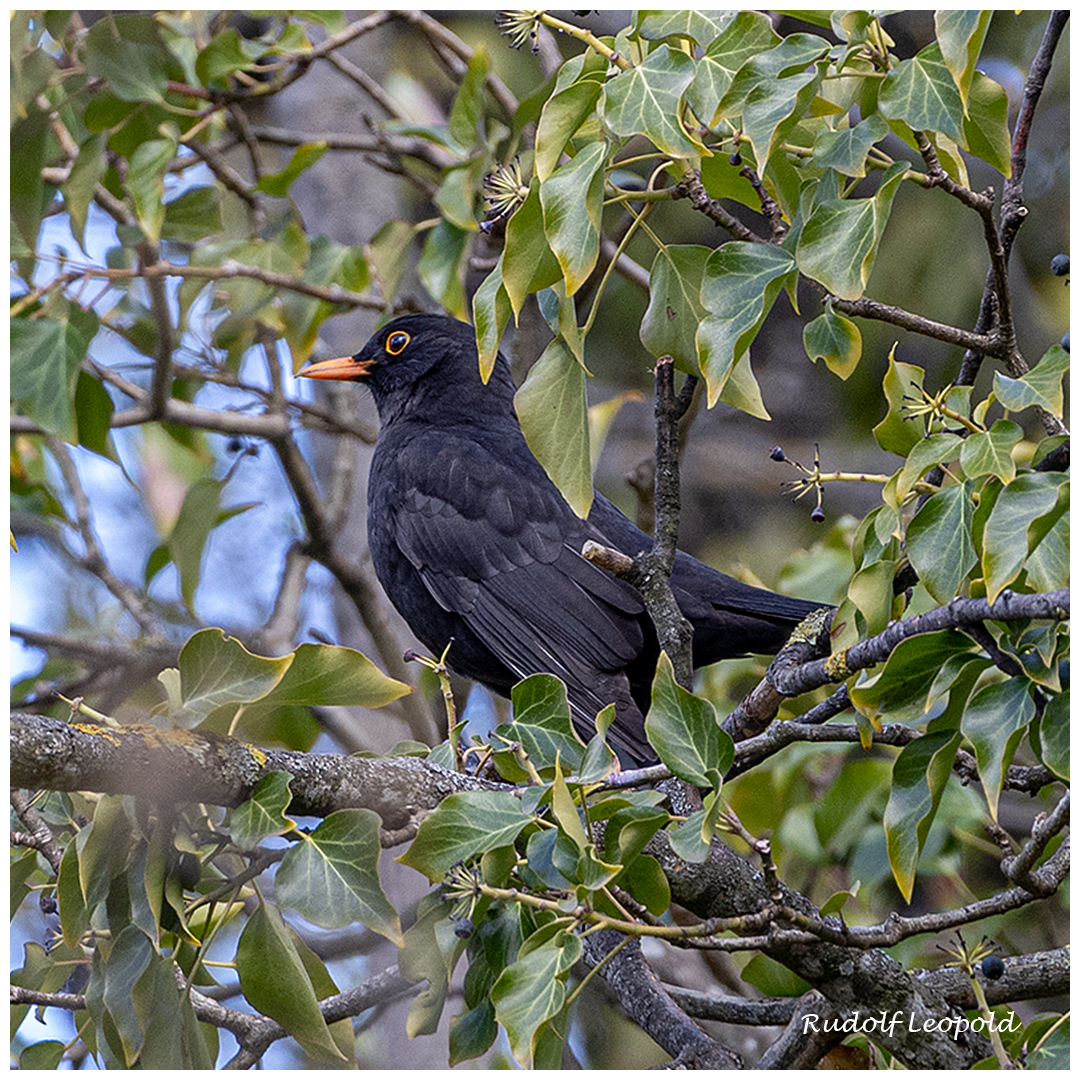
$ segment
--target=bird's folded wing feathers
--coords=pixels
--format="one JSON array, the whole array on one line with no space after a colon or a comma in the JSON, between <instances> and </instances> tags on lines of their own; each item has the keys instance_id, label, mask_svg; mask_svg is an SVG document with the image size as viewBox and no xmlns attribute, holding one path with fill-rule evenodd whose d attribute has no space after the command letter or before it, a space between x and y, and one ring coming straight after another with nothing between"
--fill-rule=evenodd
<instances>
[{"instance_id":1,"label":"bird's folded wing feathers","mask_svg":"<svg viewBox=\"0 0 1080 1080\"><path fill-rule=\"evenodd\" d=\"M576 548L587 533L551 486L521 484L505 465L476 445L454 448L453 460L469 462L467 469L441 471L437 457L450 456L445 444L421 465L409 461L412 485L394 509L396 542L440 606L461 616L512 671L525 675L544 670L587 688L598 672L618 672L636 657L642 647L641 602L636 590L582 559Z\"/></svg>"}]
</instances>

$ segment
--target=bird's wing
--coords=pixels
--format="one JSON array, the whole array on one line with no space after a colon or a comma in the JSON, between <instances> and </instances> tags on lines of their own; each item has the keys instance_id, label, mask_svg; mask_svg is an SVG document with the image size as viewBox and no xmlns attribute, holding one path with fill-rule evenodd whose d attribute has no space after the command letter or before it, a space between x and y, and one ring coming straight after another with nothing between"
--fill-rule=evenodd
<instances>
[{"instance_id":1,"label":"bird's wing","mask_svg":"<svg viewBox=\"0 0 1080 1080\"><path fill-rule=\"evenodd\" d=\"M622 696L631 701L623 669L636 658L643 645L640 597L634 589L584 560L578 552L587 532L534 460L515 454L496 455L474 440L440 433L438 443L418 438L400 452L398 466L409 482L394 513L396 545L417 570L434 599L446 610L458 614L504 664L521 677L538 672L551 672L566 681L571 697L591 720L599 709Z\"/></svg>"}]
</instances>

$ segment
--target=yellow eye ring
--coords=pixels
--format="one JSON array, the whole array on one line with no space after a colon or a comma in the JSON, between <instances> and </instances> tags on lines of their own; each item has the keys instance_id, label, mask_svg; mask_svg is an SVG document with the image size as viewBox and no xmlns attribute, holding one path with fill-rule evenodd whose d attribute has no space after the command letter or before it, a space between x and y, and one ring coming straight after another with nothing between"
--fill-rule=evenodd
<instances>
[{"instance_id":1,"label":"yellow eye ring","mask_svg":"<svg viewBox=\"0 0 1080 1080\"><path fill-rule=\"evenodd\" d=\"M401 331L395 331L388 336L385 345L385 351L389 354L393 356L399 355L407 346L412 338L407 332Z\"/></svg>"}]
</instances>

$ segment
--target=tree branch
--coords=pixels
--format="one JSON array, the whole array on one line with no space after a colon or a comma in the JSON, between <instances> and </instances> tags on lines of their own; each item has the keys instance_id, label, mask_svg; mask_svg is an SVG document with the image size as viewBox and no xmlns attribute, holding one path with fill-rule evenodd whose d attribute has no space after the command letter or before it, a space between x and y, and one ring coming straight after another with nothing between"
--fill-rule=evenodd
<instances>
[{"instance_id":1,"label":"tree branch","mask_svg":"<svg viewBox=\"0 0 1080 1080\"><path fill-rule=\"evenodd\" d=\"M841 654L803 664L790 670L773 672L772 681L778 691L788 696L795 696L820 686L845 680L857 671L884 661L896 646L908 637L948 628L959 629L988 619L1002 621L1029 619L1064 620L1070 616L1070 589L1062 589L1050 593L1036 594L1018 594L1005 589L991 606L985 599L958 598L944 606L910 618L893 622L885 631L853 646Z\"/></svg>"},{"instance_id":2,"label":"tree branch","mask_svg":"<svg viewBox=\"0 0 1080 1080\"><path fill-rule=\"evenodd\" d=\"M640 942L633 942L606 961L601 973L625 1011L657 1044L679 1062L682 1067L700 1069L734 1069L742 1067L741 1057L709 1036L680 1009L642 957ZM610 952L620 944L623 935L606 929L583 938L584 958L594 968L603 962Z\"/></svg>"},{"instance_id":3,"label":"tree branch","mask_svg":"<svg viewBox=\"0 0 1080 1080\"><path fill-rule=\"evenodd\" d=\"M638 589L656 630L660 646L672 662L676 681L688 690L693 686L692 646L693 628L680 610L670 587L670 578L677 546L680 514L678 422L691 403L698 379L689 375L677 397L674 390L674 360L670 355L658 359L655 370L656 400L655 408L656 426L655 456L656 460L655 531L651 552L637 554L628 565L618 558L619 553L592 542L585 542L582 557L612 570Z\"/></svg>"},{"instance_id":4,"label":"tree branch","mask_svg":"<svg viewBox=\"0 0 1080 1080\"><path fill-rule=\"evenodd\" d=\"M106 727L91 723L69 724L51 717L12 712L10 781L14 787L55 791L87 791L145 796L155 802L202 802L233 807L249 799L256 783L270 771L284 771L293 775L291 810L297 814L323 817L336 810L363 806L380 814L387 829L399 829L455 791L506 789L503 785L450 771L417 758L372 759L258 749L242 741L206 731L162 728L147 723Z\"/></svg>"}]
</instances>

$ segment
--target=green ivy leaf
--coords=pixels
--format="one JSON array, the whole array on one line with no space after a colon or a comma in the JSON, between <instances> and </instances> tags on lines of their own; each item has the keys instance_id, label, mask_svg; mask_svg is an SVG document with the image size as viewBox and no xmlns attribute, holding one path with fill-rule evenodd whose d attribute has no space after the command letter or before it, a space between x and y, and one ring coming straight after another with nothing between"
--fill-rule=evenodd
<instances>
[{"instance_id":1,"label":"green ivy leaf","mask_svg":"<svg viewBox=\"0 0 1080 1080\"><path fill-rule=\"evenodd\" d=\"M94 24L87 36L84 55L87 74L93 78L101 78L113 95L125 101L140 103L151 102L164 103L169 77L169 53L162 40L156 20L146 15L121 15L112 14Z\"/></svg>"},{"instance_id":2,"label":"green ivy leaf","mask_svg":"<svg viewBox=\"0 0 1080 1080\"><path fill-rule=\"evenodd\" d=\"M342 245L320 233L311 240L302 274L304 283L321 286L336 285L358 293L369 287L372 278L363 247ZM326 319L341 309L331 304L287 289L279 302L285 318L285 335L289 345L295 370L309 359ZM410 228L409 237L403 241L407 252L412 233Z\"/></svg>"},{"instance_id":3,"label":"green ivy leaf","mask_svg":"<svg viewBox=\"0 0 1080 1080\"><path fill-rule=\"evenodd\" d=\"M976 67L989 26L993 12L989 10L935 10L934 17L936 34L943 61L953 78L965 108L969 103L969 94L973 81L977 77Z\"/></svg>"},{"instance_id":4,"label":"green ivy leaf","mask_svg":"<svg viewBox=\"0 0 1080 1080\"><path fill-rule=\"evenodd\" d=\"M246 702L236 731L246 737L260 741L284 741L299 749L307 749L311 745L296 746L274 722L283 714L297 708L346 706L370 708L380 708L412 691L408 685L384 674L367 656L347 647L305 643L283 659L288 662L279 679L261 695ZM209 713L202 727L225 731L234 724L235 708L231 702Z\"/></svg>"},{"instance_id":5,"label":"green ivy leaf","mask_svg":"<svg viewBox=\"0 0 1080 1080\"><path fill-rule=\"evenodd\" d=\"M473 297L473 316L476 335L481 378L486 384L494 368L502 335L512 312L512 306L502 278L503 255L499 257L497 264L477 289Z\"/></svg>"},{"instance_id":6,"label":"green ivy leaf","mask_svg":"<svg viewBox=\"0 0 1080 1080\"><path fill-rule=\"evenodd\" d=\"M430 893L419 901L416 920L404 935L405 944L398 954L399 969L403 977L415 983L426 980L428 985L414 997L406 1023L406 1033L409 1038L432 1033L437 1029L449 987L449 977L460 955L463 943L454 936L448 922L451 904L441 897L441 890Z\"/></svg>"},{"instance_id":7,"label":"green ivy leaf","mask_svg":"<svg viewBox=\"0 0 1080 1080\"><path fill-rule=\"evenodd\" d=\"M567 143L594 109L604 83L608 66L607 59L592 49L566 62L560 69L554 90L544 105L537 125L534 156L534 172L539 181L545 181L556 169Z\"/></svg>"},{"instance_id":8,"label":"green ivy leaf","mask_svg":"<svg viewBox=\"0 0 1080 1080\"><path fill-rule=\"evenodd\" d=\"M464 285L464 274L467 261L469 233L445 221L441 221L429 231L417 269L418 276L427 291L448 313L463 321L467 318L466 299Z\"/></svg>"},{"instance_id":9,"label":"green ivy leaf","mask_svg":"<svg viewBox=\"0 0 1080 1080\"><path fill-rule=\"evenodd\" d=\"M528 296L550 286L560 279L563 267L550 248L545 234L539 182L534 177L527 199L515 212L506 225L506 240L500 264L503 284L516 321Z\"/></svg>"},{"instance_id":10,"label":"green ivy leaf","mask_svg":"<svg viewBox=\"0 0 1080 1080\"><path fill-rule=\"evenodd\" d=\"M395 295L403 272L408 261L408 256L415 233L414 227L411 223L398 219L392 219L381 226L364 248L364 252L379 286L382 297L389 305Z\"/></svg>"},{"instance_id":11,"label":"green ivy leaf","mask_svg":"<svg viewBox=\"0 0 1080 1080\"><path fill-rule=\"evenodd\" d=\"M261 697L279 681L291 662L289 657L272 659L253 655L235 639L228 636L221 629L207 628L192 635L180 651L179 660L180 681L183 711L175 720L183 726L194 727L219 706L245 703Z\"/></svg>"},{"instance_id":12,"label":"green ivy leaf","mask_svg":"<svg viewBox=\"0 0 1080 1080\"><path fill-rule=\"evenodd\" d=\"M587 515L593 498L584 371L561 338L555 338L530 370L525 382L515 394L515 407L530 448L576 513L583 518Z\"/></svg>"},{"instance_id":13,"label":"green ivy leaf","mask_svg":"<svg viewBox=\"0 0 1080 1080\"><path fill-rule=\"evenodd\" d=\"M714 707L706 700L690 693L676 682L672 664L666 653L661 652L652 689L651 703L645 724L647 738L664 764L681 779L700 786L711 786L710 771L724 773L730 768L735 751L730 736L720 728Z\"/></svg>"},{"instance_id":14,"label":"green ivy leaf","mask_svg":"<svg viewBox=\"0 0 1080 1080\"><path fill-rule=\"evenodd\" d=\"M248 71L255 67L256 63L264 48L261 42L244 40L235 28L230 28L214 35L198 55L195 61L195 73L202 86L207 86L216 80L222 84L219 88L224 90L227 78L239 71Z\"/></svg>"},{"instance_id":15,"label":"green ivy leaf","mask_svg":"<svg viewBox=\"0 0 1080 1080\"><path fill-rule=\"evenodd\" d=\"M519 741L535 767L541 769L554 767L557 755L566 767L575 770L581 761L583 746L573 729L565 684L554 675L541 673L526 678L512 687L511 698L513 707L511 724L499 726L499 734L513 741Z\"/></svg>"},{"instance_id":16,"label":"green ivy leaf","mask_svg":"<svg viewBox=\"0 0 1080 1080\"><path fill-rule=\"evenodd\" d=\"M1025 729L1035 715L1035 707L1029 691L1030 683L1024 678L1015 677L1003 682L984 687L973 695L962 717L961 730L974 748L980 778L992 818L997 821L999 799L1005 773Z\"/></svg>"},{"instance_id":17,"label":"green ivy leaf","mask_svg":"<svg viewBox=\"0 0 1080 1080\"><path fill-rule=\"evenodd\" d=\"M476 214L477 196L483 181L485 160L481 155L468 162L448 167L444 172L443 180L432 200L448 222L467 232L476 232L479 227Z\"/></svg>"},{"instance_id":18,"label":"green ivy leaf","mask_svg":"<svg viewBox=\"0 0 1080 1080\"><path fill-rule=\"evenodd\" d=\"M473 1007L451 1018L449 1033L449 1064L451 1069L465 1061L477 1058L489 1049L498 1035L498 1027L495 1017L494 1005L486 998Z\"/></svg>"},{"instance_id":19,"label":"green ivy leaf","mask_svg":"<svg viewBox=\"0 0 1080 1080\"><path fill-rule=\"evenodd\" d=\"M686 92L686 98L698 119L704 124L712 126L717 107L743 64L781 41L764 12L744 11L739 13L707 47L704 54L696 63L694 79Z\"/></svg>"},{"instance_id":20,"label":"green ivy leaf","mask_svg":"<svg viewBox=\"0 0 1080 1080\"><path fill-rule=\"evenodd\" d=\"M483 141L484 119L483 99L484 85L491 66L490 59L484 46L480 43L473 51L450 112L447 122L448 133L462 149L466 150Z\"/></svg>"},{"instance_id":21,"label":"green ivy leaf","mask_svg":"<svg viewBox=\"0 0 1080 1080\"><path fill-rule=\"evenodd\" d=\"M636 860L657 831L669 822L670 814L656 807L640 806L631 806L619 810L610 818L604 834L605 858L612 863L628 866Z\"/></svg>"},{"instance_id":22,"label":"green ivy leaf","mask_svg":"<svg viewBox=\"0 0 1080 1080\"><path fill-rule=\"evenodd\" d=\"M334 1041L318 1006L318 997L292 934L275 906L263 903L250 916L238 941L235 962L243 995L253 1008L275 1020L320 1061L346 1061Z\"/></svg>"},{"instance_id":23,"label":"green ivy leaf","mask_svg":"<svg viewBox=\"0 0 1080 1080\"><path fill-rule=\"evenodd\" d=\"M825 65L819 64L808 70L800 71L772 80L763 80L751 89L742 106L742 128L751 145L759 171L765 169L778 145L784 141L789 133L808 111L820 87Z\"/></svg>"},{"instance_id":24,"label":"green ivy leaf","mask_svg":"<svg viewBox=\"0 0 1080 1080\"><path fill-rule=\"evenodd\" d=\"M883 822L890 865L898 887L906 902L910 904L918 861L934 818L961 739L960 732L943 731L922 736L902 749L893 766L892 784Z\"/></svg>"},{"instance_id":25,"label":"green ivy leaf","mask_svg":"<svg viewBox=\"0 0 1080 1080\"><path fill-rule=\"evenodd\" d=\"M974 512L972 480L962 484L948 486L932 496L920 507L908 527L906 537L908 555L923 584L938 603L947 603L957 596L960 584L977 561L978 555L971 538Z\"/></svg>"},{"instance_id":26,"label":"green ivy leaf","mask_svg":"<svg viewBox=\"0 0 1080 1080\"><path fill-rule=\"evenodd\" d=\"M134 202L138 223L147 239L155 243L160 239L165 217L164 197L165 193L164 179L167 169L177 152L178 143L176 138L166 137L141 143L130 158L126 184Z\"/></svg>"},{"instance_id":27,"label":"green ivy leaf","mask_svg":"<svg viewBox=\"0 0 1080 1080\"><path fill-rule=\"evenodd\" d=\"M249 799L232 811L229 823L229 833L232 841L240 850L251 851L264 837L281 835L296 827L296 823L284 813L293 798L289 786L292 774L280 771L273 771L260 778Z\"/></svg>"},{"instance_id":28,"label":"green ivy leaf","mask_svg":"<svg viewBox=\"0 0 1080 1080\"><path fill-rule=\"evenodd\" d=\"M1025 473L1003 488L997 497L984 529L982 539L982 562L988 601L992 603L1002 591L1017 578L1038 541L1033 531L1040 519L1047 518L1050 525L1063 485L1068 482L1059 474Z\"/></svg>"},{"instance_id":29,"label":"green ivy leaf","mask_svg":"<svg viewBox=\"0 0 1080 1080\"><path fill-rule=\"evenodd\" d=\"M572 296L588 278L596 264L599 252L599 233L603 196L604 167L608 150L607 143L600 141L586 146L568 163L559 168L540 184L539 195L542 208L545 234L565 278L567 295Z\"/></svg>"},{"instance_id":30,"label":"green ivy leaf","mask_svg":"<svg viewBox=\"0 0 1080 1080\"><path fill-rule=\"evenodd\" d=\"M832 169L850 177L862 177L866 175L866 157L872 146L886 137L889 133L888 125L880 115L873 114L853 127L834 130L823 129L817 136L813 145L813 163L821 168Z\"/></svg>"},{"instance_id":31,"label":"green ivy leaf","mask_svg":"<svg viewBox=\"0 0 1080 1080\"><path fill-rule=\"evenodd\" d=\"M755 51L739 68L730 86L719 103L713 118L713 124L722 119L740 117L751 94L757 89L787 77L803 74L808 66L826 55L830 47L826 40L816 35L797 33L784 38L773 48L765 52Z\"/></svg>"},{"instance_id":32,"label":"green ivy leaf","mask_svg":"<svg viewBox=\"0 0 1080 1080\"><path fill-rule=\"evenodd\" d=\"M1041 718L1032 727L1032 742L1040 761L1064 782L1070 783L1070 691L1066 689L1060 693L1050 696Z\"/></svg>"},{"instance_id":33,"label":"green ivy leaf","mask_svg":"<svg viewBox=\"0 0 1080 1080\"><path fill-rule=\"evenodd\" d=\"M949 659L971 655L976 647L973 640L958 631L944 630L913 636L902 641L891 652L883 668L870 677L856 683L850 690L853 703L861 714L874 721L882 716L909 721L922 719L939 692L934 693L940 671Z\"/></svg>"},{"instance_id":34,"label":"green ivy leaf","mask_svg":"<svg viewBox=\"0 0 1080 1080\"><path fill-rule=\"evenodd\" d=\"M95 313L72 305L60 318L14 319L10 325L11 367L10 378L11 398L21 412L45 430L69 441L77 439L74 399L79 366L98 330L99 322Z\"/></svg>"},{"instance_id":35,"label":"green ivy leaf","mask_svg":"<svg viewBox=\"0 0 1080 1080\"><path fill-rule=\"evenodd\" d=\"M328 815L317 829L289 849L279 868L276 881L278 902L297 911L312 923L327 929L342 928L352 923L360 923L399 945L403 944L400 919L381 888L378 869L381 848L379 836L380 819L372 810L347 808Z\"/></svg>"},{"instance_id":36,"label":"green ivy leaf","mask_svg":"<svg viewBox=\"0 0 1080 1080\"><path fill-rule=\"evenodd\" d=\"M759 196L748 179L741 174L741 168L732 165L726 155L719 153L701 160L701 171L702 181L711 197L732 199L759 213L761 204ZM770 191L775 187L768 172L763 180ZM769 166L770 173L778 160L778 157L774 155Z\"/></svg>"},{"instance_id":37,"label":"green ivy leaf","mask_svg":"<svg viewBox=\"0 0 1080 1080\"><path fill-rule=\"evenodd\" d=\"M1008 485L1016 475L1016 467L1010 452L1024 437L1023 429L1012 421L1001 419L996 421L988 431L970 434L961 447L960 462L965 475L971 478L987 475L994 475Z\"/></svg>"},{"instance_id":38,"label":"green ivy leaf","mask_svg":"<svg viewBox=\"0 0 1080 1080\"><path fill-rule=\"evenodd\" d=\"M782 278L794 269L794 260L787 252L768 245L730 242L717 249L707 260L700 298L709 314L698 327L697 342L701 370L707 382L709 408L719 399L738 359L746 353L782 287Z\"/></svg>"},{"instance_id":39,"label":"green ivy leaf","mask_svg":"<svg viewBox=\"0 0 1080 1080\"><path fill-rule=\"evenodd\" d=\"M194 599L201 575L202 559L210 533L216 525L220 507L220 500L225 481L203 476L194 482L186 493L181 509L167 542L168 549L180 575L181 596L189 610L194 610Z\"/></svg>"},{"instance_id":40,"label":"green ivy leaf","mask_svg":"<svg viewBox=\"0 0 1080 1080\"><path fill-rule=\"evenodd\" d=\"M116 1030L126 1064L130 1066L137 1059L143 1043L144 1035L143 1023L135 1006L134 993L136 985L154 959L154 946L144 932L134 925L127 925L115 935L107 958L103 964L104 972L103 1005Z\"/></svg>"},{"instance_id":41,"label":"green ivy leaf","mask_svg":"<svg viewBox=\"0 0 1080 1080\"><path fill-rule=\"evenodd\" d=\"M689 56L664 44L655 49L643 63L617 75L605 84L602 100L603 123L617 136L627 137L642 134L651 140L661 152L678 159L708 154L702 144L692 139L681 122L682 98L695 76L695 63Z\"/></svg>"},{"instance_id":42,"label":"green ivy leaf","mask_svg":"<svg viewBox=\"0 0 1080 1080\"><path fill-rule=\"evenodd\" d=\"M919 418L907 416L907 406L906 397L918 395L922 388L925 372L919 367L895 361L895 345L890 354L888 368L883 380L883 388L888 404L888 413L873 429L873 434L882 449L905 458L926 435Z\"/></svg>"},{"instance_id":43,"label":"green ivy leaf","mask_svg":"<svg viewBox=\"0 0 1080 1080\"><path fill-rule=\"evenodd\" d=\"M84 236L89 206L94 199L96 186L103 176L107 164L105 155L107 136L103 133L91 135L81 143L67 180L62 186L65 207L69 214L73 235L85 252Z\"/></svg>"},{"instance_id":44,"label":"green ivy leaf","mask_svg":"<svg viewBox=\"0 0 1080 1080\"><path fill-rule=\"evenodd\" d=\"M895 492L897 508L902 503L926 473L938 464L946 464L952 461L958 449L963 448L964 442L958 434L941 431L923 439L912 448L903 467L897 477Z\"/></svg>"},{"instance_id":45,"label":"green ivy leaf","mask_svg":"<svg viewBox=\"0 0 1080 1080\"><path fill-rule=\"evenodd\" d=\"M540 1031L545 1022L558 1015L566 998L565 981L570 970L580 957L582 949L580 937L562 931L553 938L529 952L504 970L492 987L491 996L498 1021L506 1030L514 1056L521 1065L527 1068L532 1065Z\"/></svg>"},{"instance_id":46,"label":"green ivy leaf","mask_svg":"<svg viewBox=\"0 0 1080 1080\"><path fill-rule=\"evenodd\" d=\"M817 205L802 230L795 253L799 269L808 276L820 282L834 294L844 299L854 300L862 296L870 276L880 240L887 223L896 191L908 167L906 162L898 162L886 170L877 193L872 198L848 200L840 199L828 200Z\"/></svg>"},{"instance_id":47,"label":"green ivy leaf","mask_svg":"<svg viewBox=\"0 0 1080 1080\"><path fill-rule=\"evenodd\" d=\"M1067 482L1061 488L1057 504L1050 513L1035 521L1028 531L1028 542L1031 549L1025 564L1026 580L1029 588L1038 591L1050 591L1067 586L1070 579L1070 543L1069 512L1070 490Z\"/></svg>"},{"instance_id":48,"label":"green ivy leaf","mask_svg":"<svg viewBox=\"0 0 1080 1080\"><path fill-rule=\"evenodd\" d=\"M861 357L862 341L860 331L855 323L833 311L831 302L827 301L825 312L806 325L803 334L804 349L811 360L815 362L820 358L824 359L828 368L845 381L854 371Z\"/></svg>"},{"instance_id":49,"label":"green ivy leaf","mask_svg":"<svg viewBox=\"0 0 1080 1080\"><path fill-rule=\"evenodd\" d=\"M89 925L89 914L86 908L80 880L78 843L72 842L64 848L57 879L57 888L56 893L59 906L59 916L64 943L69 946L77 946L82 935ZM12 866L12 884L14 885L17 876ZM37 860L30 859L31 867ZM10 915L14 918L15 910Z\"/></svg>"},{"instance_id":50,"label":"green ivy leaf","mask_svg":"<svg viewBox=\"0 0 1080 1080\"><path fill-rule=\"evenodd\" d=\"M671 904L670 884L658 861L650 855L642 854L625 868L616 880L616 884L628 893L654 915L659 916L668 911Z\"/></svg>"},{"instance_id":51,"label":"green ivy leaf","mask_svg":"<svg viewBox=\"0 0 1080 1080\"><path fill-rule=\"evenodd\" d=\"M649 275L649 302L639 332L642 344L653 357L672 355L681 371L696 375L699 371L696 338L698 326L707 313L701 301L702 284L706 263L713 249L699 245L669 245L658 251Z\"/></svg>"},{"instance_id":52,"label":"green ivy leaf","mask_svg":"<svg viewBox=\"0 0 1080 1080\"><path fill-rule=\"evenodd\" d=\"M296 179L321 159L329 146L324 139L298 145L285 167L277 173L261 175L256 185L257 190L276 197L285 197Z\"/></svg>"},{"instance_id":53,"label":"green ivy leaf","mask_svg":"<svg viewBox=\"0 0 1080 1080\"><path fill-rule=\"evenodd\" d=\"M911 58L900 63L889 72L879 89L878 102L881 114L889 121L901 121L914 131L924 130L943 133L959 145L964 143L963 125L964 107L959 90L942 56L941 47L934 41Z\"/></svg>"},{"instance_id":54,"label":"green ivy leaf","mask_svg":"<svg viewBox=\"0 0 1080 1080\"><path fill-rule=\"evenodd\" d=\"M514 842L521 830L535 818L523 810L519 799L509 792L493 791L469 791L450 795L422 822L417 836L407 851L396 860L427 875L431 881L439 880L457 862Z\"/></svg>"},{"instance_id":55,"label":"green ivy leaf","mask_svg":"<svg viewBox=\"0 0 1080 1080\"><path fill-rule=\"evenodd\" d=\"M967 112L963 124L966 145L969 151L998 170L1006 177L1011 176L1012 153L1010 132L1008 126L1008 97L1004 87L976 70L967 103Z\"/></svg>"},{"instance_id":56,"label":"green ivy leaf","mask_svg":"<svg viewBox=\"0 0 1080 1080\"><path fill-rule=\"evenodd\" d=\"M112 399L101 381L84 371L79 371L76 378L74 402L78 443L85 448L114 461L118 461L111 436L111 422L113 414Z\"/></svg>"},{"instance_id":57,"label":"green ivy leaf","mask_svg":"<svg viewBox=\"0 0 1080 1080\"><path fill-rule=\"evenodd\" d=\"M165 204L165 215L161 230L161 238L189 244L197 244L223 231L223 222L221 210L221 197L219 191L212 187L191 188Z\"/></svg>"},{"instance_id":58,"label":"green ivy leaf","mask_svg":"<svg viewBox=\"0 0 1080 1080\"><path fill-rule=\"evenodd\" d=\"M732 23L735 13L729 10L640 10L635 13L634 27L636 36L652 41L660 41L669 37L685 38L704 48L708 45Z\"/></svg>"},{"instance_id":59,"label":"green ivy leaf","mask_svg":"<svg viewBox=\"0 0 1080 1080\"><path fill-rule=\"evenodd\" d=\"M1033 369L1018 379L1013 379L995 370L994 375L994 393L1001 405L1011 412L1019 412L1033 405L1038 405L1055 415L1061 416L1063 412L1062 378L1069 369L1070 356L1060 345L1053 345L1041 358Z\"/></svg>"}]
</instances>

